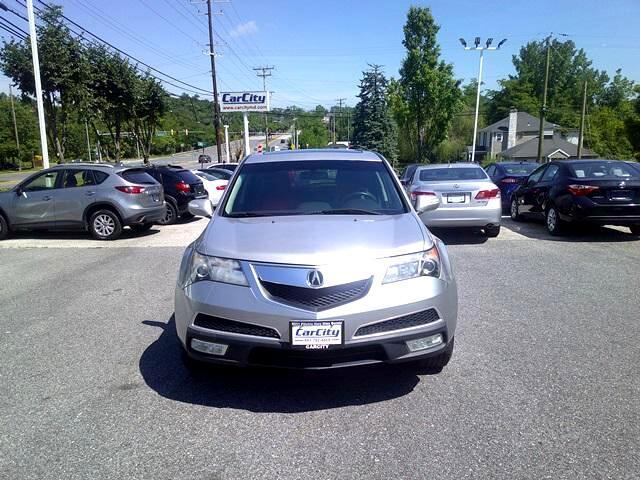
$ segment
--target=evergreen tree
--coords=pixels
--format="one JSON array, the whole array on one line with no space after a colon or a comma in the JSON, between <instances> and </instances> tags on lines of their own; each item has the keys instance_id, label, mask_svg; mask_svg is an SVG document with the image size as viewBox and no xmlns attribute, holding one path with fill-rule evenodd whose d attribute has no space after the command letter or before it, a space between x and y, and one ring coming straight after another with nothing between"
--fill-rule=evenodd
<instances>
[{"instance_id":1,"label":"evergreen tree","mask_svg":"<svg viewBox=\"0 0 640 480\"><path fill-rule=\"evenodd\" d=\"M379 65L370 65L370 69L363 72L363 76L360 83L359 101L355 108L353 124L354 128L353 144L361 148L377 151L393 162L397 156L397 142L395 125L391 116L387 98L387 92L388 82L381 70Z\"/></svg>"}]
</instances>

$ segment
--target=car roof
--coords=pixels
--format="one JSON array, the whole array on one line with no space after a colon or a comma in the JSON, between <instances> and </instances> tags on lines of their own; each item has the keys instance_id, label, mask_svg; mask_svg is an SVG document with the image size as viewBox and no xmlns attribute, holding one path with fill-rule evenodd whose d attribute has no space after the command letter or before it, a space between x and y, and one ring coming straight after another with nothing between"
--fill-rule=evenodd
<instances>
[{"instance_id":1,"label":"car roof","mask_svg":"<svg viewBox=\"0 0 640 480\"><path fill-rule=\"evenodd\" d=\"M344 149L307 149L305 150L291 150L267 152L259 154L250 154L244 161L244 163L264 163L276 161L301 161L324 160L340 160L363 161L373 161L382 162L382 157L378 154L372 151Z\"/></svg>"},{"instance_id":2,"label":"car roof","mask_svg":"<svg viewBox=\"0 0 640 480\"><path fill-rule=\"evenodd\" d=\"M429 164L421 165L417 168L423 169L450 168L481 168L480 164L474 163L460 162L462 163L439 164Z\"/></svg>"}]
</instances>

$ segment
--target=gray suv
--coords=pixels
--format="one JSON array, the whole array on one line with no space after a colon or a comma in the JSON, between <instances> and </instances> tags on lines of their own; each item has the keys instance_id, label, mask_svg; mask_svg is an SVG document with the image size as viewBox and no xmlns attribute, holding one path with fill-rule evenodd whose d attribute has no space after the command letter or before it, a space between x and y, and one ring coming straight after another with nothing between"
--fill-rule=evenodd
<instances>
[{"instance_id":1,"label":"gray suv","mask_svg":"<svg viewBox=\"0 0 640 480\"><path fill-rule=\"evenodd\" d=\"M417 214L438 208L441 200L435 196L418 196L414 208L386 160L374 152L324 149L272 152L249 156L240 164L214 213L209 201L193 200L188 207L193 214L213 217L202 235L185 250L175 291L175 326L189 366L200 361L237 365L256 365L301 368L326 368L382 362L420 362L422 366L436 371L442 369L452 356L457 318L457 288L445 245L427 229Z\"/></svg>"},{"instance_id":2,"label":"gray suv","mask_svg":"<svg viewBox=\"0 0 640 480\"><path fill-rule=\"evenodd\" d=\"M123 227L128 226L138 231L144 231L163 218L166 209L162 186L141 168L131 168L106 164L63 164L35 173L9 191L0 193L0 239L6 238L11 231L23 229L87 229L97 240L115 240L121 235Z\"/></svg>"}]
</instances>

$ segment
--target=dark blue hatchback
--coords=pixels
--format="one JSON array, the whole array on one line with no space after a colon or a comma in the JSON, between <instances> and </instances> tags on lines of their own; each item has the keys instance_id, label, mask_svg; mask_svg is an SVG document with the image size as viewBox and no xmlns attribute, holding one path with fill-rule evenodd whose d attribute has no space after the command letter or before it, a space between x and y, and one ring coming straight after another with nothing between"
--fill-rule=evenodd
<instances>
[{"instance_id":1,"label":"dark blue hatchback","mask_svg":"<svg viewBox=\"0 0 640 480\"><path fill-rule=\"evenodd\" d=\"M498 162L487 165L485 169L494 184L498 186L500 190L503 208L509 208L512 193L517 189L520 184L538 165L536 162L526 162Z\"/></svg>"}]
</instances>

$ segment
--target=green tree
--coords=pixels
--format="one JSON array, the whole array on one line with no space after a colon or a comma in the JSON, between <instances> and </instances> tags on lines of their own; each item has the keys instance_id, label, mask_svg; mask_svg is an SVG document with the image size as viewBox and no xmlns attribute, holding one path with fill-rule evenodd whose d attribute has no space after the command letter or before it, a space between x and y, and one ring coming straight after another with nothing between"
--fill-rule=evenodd
<instances>
[{"instance_id":1,"label":"green tree","mask_svg":"<svg viewBox=\"0 0 640 480\"><path fill-rule=\"evenodd\" d=\"M119 160L121 156L122 129L132 118L135 106L135 89L138 76L135 67L116 53L111 52L101 45L95 45L88 48L88 56L90 60L91 73L89 87L91 94L91 101L92 111L98 112L99 118L107 128L114 146L115 160ZM92 121L95 129L97 130L94 117Z\"/></svg>"},{"instance_id":2,"label":"green tree","mask_svg":"<svg viewBox=\"0 0 640 480\"><path fill-rule=\"evenodd\" d=\"M440 60L440 50L436 36L440 27L436 24L429 8L410 7L407 17L407 21L404 27L404 37L403 44L408 51L400 69L400 81L392 88L394 113L399 127L403 132L409 129L415 130L417 139L416 152L416 160L421 161L428 160L441 142L446 138L449 127L455 114L460 108L461 94L458 81L453 77L453 66Z\"/></svg>"},{"instance_id":3,"label":"green tree","mask_svg":"<svg viewBox=\"0 0 640 480\"><path fill-rule=\"evenodd\" d=\"M142 151L144 162L148 164L153 139L162 116L165 112L166 108L166 104L165 99L167 94L159 81L148 73L135 81L134 96L134 106L131 124L137 140L139 140Z\"/></svg>"},{"instance_id":4,"label":"green tree","mask_svg":"<svg viewBox=\"0 0 640 480\"><path fill-rule=\"evenodd\" d=\"M56 6L44 9L40 16L42 22L37 29L40 67L43 93L43 99L49 140L54 147L59 160L64 162L68 123L72 113L83 101L86 96L87 63L85 53L79 41L72 36L62 20L62 9ZM5 41L0 52L0 68L19 88L24 93L35 97L35 84L29 39L22 41Z\"/></svg>"},{"instance_id":5,"label":"green tree","mask_svg":"<svg viewBox=\"0 0 640 480\"><path fill-rule=\"evenodd\" d=\"M34 106L29 99L20 100L14 97L14 103L18 133L20 144L20 157L18 153L15 137L10 98L4 93L0 93L0 164L7 163L13 163L17 164L18 159L25 161L31 161L33 153L39 150L39 137L36 113Z\"/></svg>"},{"instance_id":6,"label":"green tree","mask_svg":"<svg viewBox=\"0 0 640 480\"><path fill-rule=\"evenodd\" d=\"M546 120L569 127L577 127L579 122L579 114L582 103L582 84L587 80L591 97L596 104L601 103L609 78L607 74L592 67L592 63L583 49L577 49L574 42L554 39L550 42L550 66L547 99L548 110ZM501 88L490 93L490 102L488 116L491 123L507 116L511 107L515 107L520 111L526 111L534 116L539 114L543 92L547 45L545 40L529 42L520 49L519 53L512 58L516 73L499 82Z\"/></svg>"},{"instance_id":7,"label":"green tree","mask_svg":"<svg viewBox=\"0 0 640 480\"><path fill-rule=\"evenodd\" d=\"M370 69L364 71L359 87L361 92L357 95L360 100L355 108L353 123L353 143L358 147L379 152L393 163L397 157L397 146L395 125L393 121L387 99L388 82L381 70L380 65L370 65Z\"/></svg>"}]
</instances>

